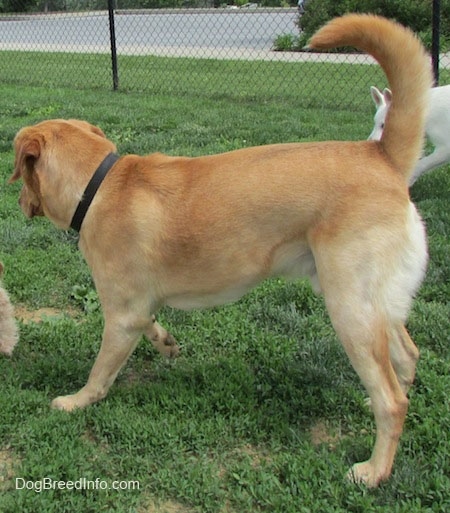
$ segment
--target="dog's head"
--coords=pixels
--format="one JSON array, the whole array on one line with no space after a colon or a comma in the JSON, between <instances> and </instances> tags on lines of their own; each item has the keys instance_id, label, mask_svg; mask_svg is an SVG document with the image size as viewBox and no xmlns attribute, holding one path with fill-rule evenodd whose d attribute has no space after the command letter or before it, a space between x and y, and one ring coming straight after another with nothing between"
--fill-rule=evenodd
<instances>
[{"instance_id":1,"label":"dog's head","mask_svg":"<svg viewBox=\"0 0 450 513\"><path fill-rule=\"evenodd\" d=\"M375 140L379 141L381 138L383 133L386 116L390 106L392 102L392 93L390 89L386 88L382 91L375 87L376 86L371 86L370 90L372 98L375 104L376 108L376 112L374 116L374 127L368 139L371 140Z\"/></svg>"},{"instance_id":2,"label":"dog's head","mask_svg":"<svg viewBox=\"0 0 450 513\"><path fill-rule=\"evenodd\" d=\"M76 120L48 120L20 130L14 140L15 157L14 170L9 182L11 183L21 178L23 182L19 203L22 210L27 217L31 217L45 215L58 226L67 228L74 210L82 195L87 182L96 168L108 152L116 150L115 145L107 140L102 130L84 121Z\"/></svg>"}]
</instances>

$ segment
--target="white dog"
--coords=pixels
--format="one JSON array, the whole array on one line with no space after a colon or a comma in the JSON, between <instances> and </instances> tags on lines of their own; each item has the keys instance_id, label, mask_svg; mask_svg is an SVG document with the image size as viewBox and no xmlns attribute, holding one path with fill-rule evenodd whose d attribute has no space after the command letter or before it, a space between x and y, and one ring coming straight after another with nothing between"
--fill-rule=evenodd
<instances>
[{"instance_id":1,"label":"white dog","mask_svg":"<svg viewBox=\"0 0 450 513\"><path fill-rule=\"evenodd\" d=\"M417 163L409 183L411 185L423 174L432 170L450 161L450 85L431 88L429 109L426 121L425 131L428 138L435 148L433 153L422 158ZM383 132L384 124L387 113L392 100L392 94L390 90L386 88L382 92L377 88L373 86L370 88L372 98L376 106L377 110L374 117L374 127L372 132L369 137L370 140L380 140Z\"/></svg>"},{"instance_id":2,"label":"white dog","mask_svg":"<svg viewBox=\"0 0 450 513\"><path fill-rule=\"evenodd\" d=\"M16 323L14 317L14 310L6 290L2 288L0 283L0 353L10 356L18 340L18 332ZM0 261L0 279L3 273L3 265Z\"/></svg>"}]
</instances>

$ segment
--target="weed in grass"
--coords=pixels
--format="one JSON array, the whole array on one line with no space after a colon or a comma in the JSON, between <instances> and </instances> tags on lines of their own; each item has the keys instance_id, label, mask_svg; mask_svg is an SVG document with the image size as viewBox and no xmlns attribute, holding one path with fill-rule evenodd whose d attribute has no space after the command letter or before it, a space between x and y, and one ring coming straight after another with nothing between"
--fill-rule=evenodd
<instances>
[{"instance_id":1,"label":"weed in grass","mask_svg":"<svg viewBox=\"0 0 450 513\"><path fill-rule=\"evenodd\" d=\"M83 310L87 313L92 313L100 310L100 304L98 296L95 290L92 289L85 286L75 285L72 289L72 297L82 306Z\"/></svg>"}]
</instances>

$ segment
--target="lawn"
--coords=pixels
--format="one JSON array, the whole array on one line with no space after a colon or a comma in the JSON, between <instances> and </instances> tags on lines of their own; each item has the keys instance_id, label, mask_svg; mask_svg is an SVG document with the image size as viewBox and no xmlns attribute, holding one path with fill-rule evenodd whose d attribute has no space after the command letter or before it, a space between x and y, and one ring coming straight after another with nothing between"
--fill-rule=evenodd
<instances>
[{"instance_id":1,"label":"lawn","mask_svg":"<svg viewBox=\"0 0 450 513\"><path fill-rule=\"evenodd\" d=\"M354 109L322 108L305 93L296 97L291 90L259 98L256 94L224 94L217 79L217 94L203 91L202 84L191 94L120 92L68 89L53 81L50 87L0 84L0 259L5 265L4 283L17 309L21 338L12 358L0 358L0 510L4 513L118 512L123 513L347 513L402 513L445 512L450 510L449 441L450 410L449 307L450 212L449 208L450 166L446 166L420 179L410 191L428 226L430 261L428 273L411 313L408 328L421 351L416 380L410 394L410 408L391 479L374 491L350 484L343 478L351 463L368 457L374 441L374 422L364 402L365 394L332 329L321 298L314 295L306 282L267 281L235 304L206 311L182 312L166 308L157 317L179 340L183 354L175 361L164 361L145 341L140 344L103 402L71 414L49 409L53 397L75 391L85 383L100 343L103 321L88 270L77 248L76 234L59 231L43 218L26 220L17 205L19 184L6 185L13 166L12 139L19 128L47 118L82 118L99 125L118 146L120 154L157 152L196 155L282 141L366 138L371 129L372 105L367 91L359 88ZM170 70L183 85L188 69ZM329 93L347 86L334 79L328 83ZM275 78L281 70L268 64L268 74ZM327 73L328 67L317 64L316 73Z\"/></svg>"}]
</instances>

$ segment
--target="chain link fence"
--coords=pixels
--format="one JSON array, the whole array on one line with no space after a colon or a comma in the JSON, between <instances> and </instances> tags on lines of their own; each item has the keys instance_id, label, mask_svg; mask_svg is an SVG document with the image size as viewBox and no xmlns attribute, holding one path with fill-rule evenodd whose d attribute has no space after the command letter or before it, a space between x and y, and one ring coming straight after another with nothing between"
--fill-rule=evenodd
<instances>
[{"instance_id":1,"label":"chain link fence","mask_svg":"<svg viewBox=\"0 0 450 513\"><path fill-rule=\"evenodd\" d=\"M282 94L303 97L311 104L345 108L356 107L352 91L357 94L364 90L367 98L370 85L386 86L384 75L369 56L358 54L313 54L305 52L280 52L274 50L275 41L281 36L298 34L297 22L299 14L296 8L263 8L253 4L246 4L240 8L218 7L139 10L116 9L90 10L90 0L60 0L59 12L44 12L53 6L47 2L41 6L41 11L30 14L0 13L0 80L7 83L23 83L49 87L100 88L173 94L180 93L232 96L238 92L247 98L273 97ZM331 97L324 94L325 86L345 78L348 74L352 66L351 81L346 88L335 91ZM24 11L23 0L9 0L11 5L7 10ZM449 56L442 56L441 68L449 67Z\"/></svg>"}]
</instances>

